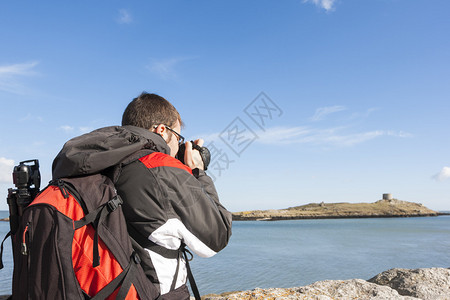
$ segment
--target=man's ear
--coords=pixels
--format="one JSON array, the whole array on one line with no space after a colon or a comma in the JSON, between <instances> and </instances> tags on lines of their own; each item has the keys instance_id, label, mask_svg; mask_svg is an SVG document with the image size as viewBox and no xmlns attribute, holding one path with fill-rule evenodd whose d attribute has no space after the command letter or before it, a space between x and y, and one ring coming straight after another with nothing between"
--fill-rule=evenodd
<instances>
[{"instance_id":1,"label":"man's ear","mask_svg":"<svg viewBox=\"0 0 450 300\"><path fill-rule=\"evenodd\" d=\"M164 124L160 124L156 126L154 126L152 131L158 134L163 135L165 132L166 134L166 128Z\"/></svg>"},{"instance_id":2,"label":"man's ear","mask_svg":"<svg viewBox=\"0 0 450 300\"><path fill-rule=\"evenodd\" d=\"M171 137L172 136L168 135L168 131L165 125L164 124L160 124L155 127L154 127L152 131L155 133L160 135L166 143L169 143L171 139Z\"/></svg>"}]
</instances>

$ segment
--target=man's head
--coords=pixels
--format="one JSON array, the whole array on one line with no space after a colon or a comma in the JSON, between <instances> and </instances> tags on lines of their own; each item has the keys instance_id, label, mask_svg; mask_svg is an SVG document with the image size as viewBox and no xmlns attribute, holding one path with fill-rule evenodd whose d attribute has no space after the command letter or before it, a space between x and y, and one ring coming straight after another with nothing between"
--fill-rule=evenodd
<instances>
[{"instance_id":1,"label":"man's head","mask_svg":"<svg viewBox=\"0 0 450 300\"><path fill-rule=\"evenodd\" d=\"M178 144L179 136L175 133L179 133L183 124L179 113L171 103L159 95L143 92L140 96L132 100L125 110L122 119L122 126L127 125L131 125L150 130L161 135L171 149L170 155L174 157L178 150Z\"/></svg>"}]
</instances>

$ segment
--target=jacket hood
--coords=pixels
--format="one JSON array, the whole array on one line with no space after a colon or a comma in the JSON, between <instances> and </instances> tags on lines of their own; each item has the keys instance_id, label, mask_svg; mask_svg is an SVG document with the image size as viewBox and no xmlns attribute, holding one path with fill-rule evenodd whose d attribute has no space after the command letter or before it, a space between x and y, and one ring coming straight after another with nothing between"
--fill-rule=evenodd
<instances>
[{"instance_id":1,"label":"jacket hood","mask_svg":"<svg viewBox=\"0 0 450 300\"><path fill-rule=\"evenodd\" d=\"M105 169L116 165L128 156L142 149L147 149L168 154L170 153L170 149L167 144L161 136L148 130L133 126L112 126L98 129L91 132L74 138L65 143L62 149L53 161L52 170L52 175L53 179L78 176L92 174L99 172Z\"/></svg>"}]
</instances>

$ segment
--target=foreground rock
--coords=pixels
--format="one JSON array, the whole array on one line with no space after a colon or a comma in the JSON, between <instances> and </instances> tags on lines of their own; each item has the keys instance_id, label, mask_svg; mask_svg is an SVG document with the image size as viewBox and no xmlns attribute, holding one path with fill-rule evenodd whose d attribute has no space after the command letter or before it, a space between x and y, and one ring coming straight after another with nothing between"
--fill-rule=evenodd
<instances>
[{"instance_id":1,"label":"foreground rock","mask_svg":"<svg viewBox=\"0 0 450 300\"><path fill-rule=\"evenodd\" d=\"M338 300L359 299L363 300L368 299L378 300L399 299L403 300L412 299L435 300L450 299L450 270L441 268L431 268L429 269L417 269L413 270L401 269L393 269L379 274L373 278L369 282L361 279L320 281L307 286L291 288L256 289L249 291L226 293L219 295L210 295L202 297L204 300L253 299L302 299L323 300L340 299Z\"/></svg>"},{"instance_id":2,"label":"foreground rock","mask_svg":"<svg viewBox=\"0 0 450 300\"><path fill-rule=\"evenodd\" d=\"M403 269L392 269L381 273L367 281L382 285L388 286L393 289L397 290L400 295L404 295L411 296L423 299L450 299L450 269L434 268L427 269L417 269L413 270Z\"/></svg>"},{"instance_id":3,"label":"foreground rock","mask_svg":"<svg viewBox=\"0 0 450 300\"><path fill-rule=\"evenodd\" d=\"M248 211L233 213L233 220L241 221L246 220L279 220L302 219L335 218L351 218L384 217L408 217L431 216L436 216L440 214L426 207L421 204L393 199L388 200L382 200L372 203L321 203L319 204L313 203L301 206L293 207L287 209L273 210L262 210Z\"/></svg>"},{"instance_id":4,"label":"foreground rock","mask_svg":"<svg viewBox=\"0 0 450 300\"><path fill-rule=\"evenodd\" d=\"M346 299L377 299L381 300L388 299L418 299L399 295L398 292L385 286L381 286L359 279L353 279L351 280L340 281L334 280L317 282L311 285L302 287L283 289L278 288L274 289L257 289L249 291L239 292L224 296L206 297L203 299L214 300L243 299L306 299L323 300Z\"/></svg>"}]
</instances>

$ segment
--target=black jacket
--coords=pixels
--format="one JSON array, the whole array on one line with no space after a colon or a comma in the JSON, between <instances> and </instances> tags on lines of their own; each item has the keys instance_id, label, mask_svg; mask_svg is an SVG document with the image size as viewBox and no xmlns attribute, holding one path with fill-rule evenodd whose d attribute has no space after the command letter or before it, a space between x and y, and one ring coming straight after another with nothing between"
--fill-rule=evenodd
<instances>
[{"instance_id":1,"label":"black jacket","mask_svg":"<svg viewBox=\"0 0 450 300\"><path fill-rule=\"evenodd\" d=\"M193 252L203 257L211 257L226 246L231 235L231 214L220 204L216 190L210 177L204 171L196 169L194 171L169 155L170 149L161 136L147 130L132 126L116 127L103 128L73 139L66 143L53 164L53 178L57 178L90 174L102 171L108 173L115 183L118 192L124 201L123 208L133 246L140 256L145 273L154 283L159 285L162 294L168 294L176 274L176 288L183 288L186 281L186 271L183 258L180 265L177 258L167 258L151 250L148 241L172 250L178 249L182 243L186 244Z\"/></svg>"}]
</instances>

